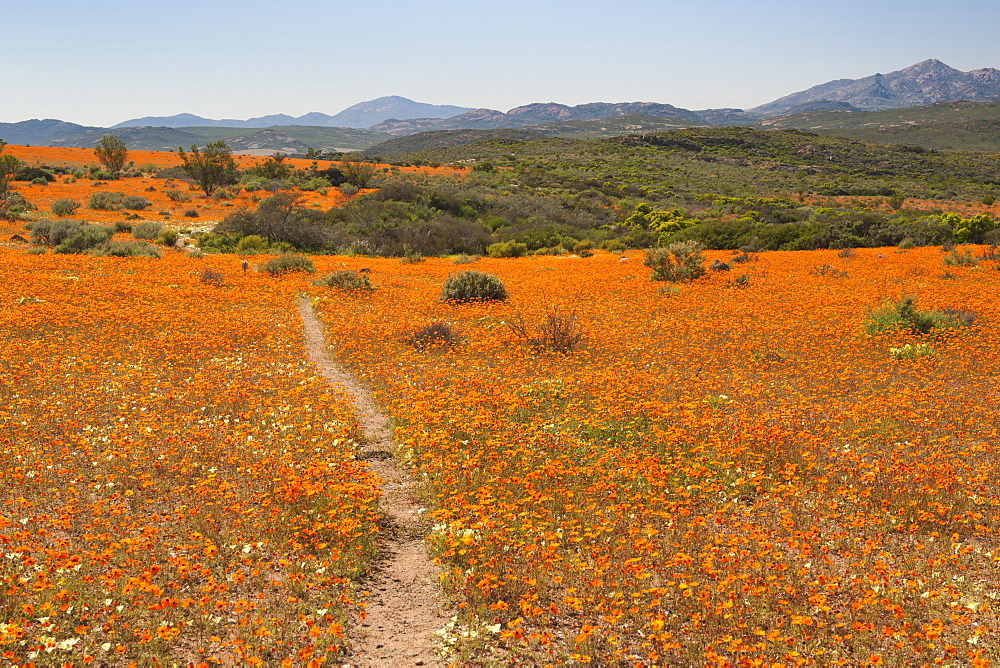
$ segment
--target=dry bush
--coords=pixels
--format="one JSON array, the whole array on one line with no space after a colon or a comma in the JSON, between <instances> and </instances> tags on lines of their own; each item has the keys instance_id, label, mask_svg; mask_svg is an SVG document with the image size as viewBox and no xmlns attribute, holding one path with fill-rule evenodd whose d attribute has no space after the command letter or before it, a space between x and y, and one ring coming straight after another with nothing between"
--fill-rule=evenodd
<instances>
[{"instance_id":1,"label":"dry bush","mask_svg":"<svg viewBox=\"0 0 1000 668\"><path fill-rule=\"evenodd\" d=\"M521 342L537 350L566 354L580 347L585 340L586 334L575 311L565 311L556 306L549 307L543 320L535 325L529 324L520 313L505 323Z\"/></svg>"},{"instance_id":2,"label":"dry bush","mask_svg":"<svg viewBox=\"0 0 1000 668\"><path fill-rule=\"evenodd\" d=\"M440 346L450 347L458 343L459 339L459 335L448 323L440 321L434 321L419 328L408 338L408 342L416 348L422 349Z\"/></svg>"},{"instance_id":3,"label":"dry bush","mask_svg":"<svg viewBox=\"0 0 1000 668\"><path fill-rule=\"evenodd\" d=\"M222 272L216 269L207 267L202 269L199 275L199 280L203 283L218 286L223 284L224 280L224 276Z\"/></svg>"}]
</instances>

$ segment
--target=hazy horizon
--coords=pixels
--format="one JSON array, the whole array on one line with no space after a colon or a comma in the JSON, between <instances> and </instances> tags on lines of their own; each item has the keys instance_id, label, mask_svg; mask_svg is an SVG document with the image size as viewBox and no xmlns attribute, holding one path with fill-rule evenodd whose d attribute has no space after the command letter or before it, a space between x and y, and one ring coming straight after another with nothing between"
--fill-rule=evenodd
<instances>
[{"instance_id":1,"label":"hazy horizon","mask_svg":"<svg viewBox=\"0 0 1000 668\"><path fill-rule=\"evenodd\" d=\"M55 0L43 12L22 3L5 9L7 57L0 123L49 118L105 128L132 118L189 113L211 119L244 119L275 114L335 113L360 102L395 94L422 103L508 110L528 103L659 102L689 109L750 108L830 80L857 78L894 71L933 57L962 71L1000 66L1000 54L992 34L1000 6L980 0L957 0L947 5L921 0L902 5L876 1L803 4L782 0L758 6L726 0L692 3L627 0L613 9L592 0L531 3L520 0L486 6L442 0L414 3L392 0L368 6L312 0L291 0L278 6L271 2L220 0L210 4L179 0L168 9L112 0L95 7Z\"/></svg>"}]
</instances>

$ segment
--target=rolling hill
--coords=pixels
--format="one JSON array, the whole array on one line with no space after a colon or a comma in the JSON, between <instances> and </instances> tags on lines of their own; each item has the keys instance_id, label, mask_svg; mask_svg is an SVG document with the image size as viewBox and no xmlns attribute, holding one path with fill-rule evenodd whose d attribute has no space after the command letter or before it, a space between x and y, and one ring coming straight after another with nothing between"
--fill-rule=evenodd
<instances>
[{"instance_id":1,"label":"rolling hill","mask_svg":"<svg viewBox=\"0 0 1000 668\"><path fill-rule=\"evenodd\" d=\"M297 153L304 153L308 147L324 151L356 151L390 138L387 134L349 128L325 128L313 126L278 126L261 129L243 128L197 127L173 128L157 127L120 128L114 132L132 149L143 150L174 150L181 146L186 148L193 144L201 146L209 142L224 140L234 152L251 151ZM102 129L94 129L86 132L51 140L50 145L88 148L93 147L109 131Z\"/></svg>"}]
</instances>

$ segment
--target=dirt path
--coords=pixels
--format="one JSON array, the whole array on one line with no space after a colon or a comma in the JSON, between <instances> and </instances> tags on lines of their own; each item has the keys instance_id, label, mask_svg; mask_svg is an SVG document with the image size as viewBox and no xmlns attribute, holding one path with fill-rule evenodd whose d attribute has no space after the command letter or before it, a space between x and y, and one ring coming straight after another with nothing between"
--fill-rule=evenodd
<instances>
[{"instance_id":1,"label":"dirt path","mask_svg":"<svg viewBox=\"0 0 1000 668\"><path fill-rule=\"evenodd\" d=\"M411 495L412 484L406 471L396 464L392 456L395 446L389 421L379 410L366 388L327 355L323 326L315 315L307 297L301 297L298 304L304 326L306 350L324 378L347 389L351 396L366 438L358 457L369 461L373 471L383 479L381 507L383 513L382 536L382 556L372 579L362 585L371 593L367 601L367 618L360 623L350 666L385 666L440 665L433 649L435 631L443 627L449 618L443 609L444 600L436 579L440 571L427 555L423 540L425 528L419 507Z\"/></svg>"}]
</instances>

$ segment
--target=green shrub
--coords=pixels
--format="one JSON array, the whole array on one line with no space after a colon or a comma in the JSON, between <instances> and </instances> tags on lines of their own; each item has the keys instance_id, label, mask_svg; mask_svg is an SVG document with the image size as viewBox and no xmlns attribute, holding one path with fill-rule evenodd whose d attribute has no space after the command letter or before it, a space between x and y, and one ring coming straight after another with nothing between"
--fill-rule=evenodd
<instances>
[{"instance_id":1,"label":"green shrub","mask_svg":"<svg viewBox=\"0 0 1000 668\"><path fill-rule=\"evenodd\" d=\"M490 244L486 249L488 256L494 258L511 258L524 256L528 252L528 247L526 244L514 241L509 241Z\"/></svg>"},{"instance_id":2,"label":"green shrub","mask_svg":"<svg viewBox=\"0 0 1000 668\"><path fill-rule=\"evenodd\" d=\"M160 258L160 253L155 246L144 241L109 241L94 247L90 252L92 255L99 256L122 257L139 257Z\"/></svg>"},{"instance_id":3,"label":"green shrub","mask_svg":"<svg viewBox=\"0 0 1000 668\"><path fill-rule=\"evenodd\" d=\"M463 255L459 255L452 259L452 264L464 264L473 263L477 262L480 258L476 256Z\"/></svg>"},{"instance_id":4,"label":"green shrub","mask_svg":"<svg viewBox=\"0 0 1000 668\"><path fill-rule=\"evenodd\" d=\"M183 216L186 217L195 218L199 217L199 212L195 209L188 209L183 212Z\"/></svg>"},{"instance_id":5,"label":"green shrub","mask_svg":"<svg viewBox=\"0 0 1000 668\"><path fill-rule=\"evenodd\" d=\"M43 246L34 246L28 248L24 253L34 255L47 254L47 248Z\"/></svg>"},{"instance_id":6,"label":"green shrub","mask_svg":"<svg viewBox=\"0 0 1000 668\"><path fill-rule=\"evenodd\" d=\"M80 206L79 202L69 198L60 198L53 202L50 209L56 216L65 216L72 215Z\"/></svg>"},{"instance_id":7,"label":"green shrub","mask_svg":"<svg viewBox=\"0 0 1000 668\"><path fill-rule=\"evenodd\" d=\"M121 202L121 207L130 210L143 210L151 206L151 202L147 198L135 195L128 195Z\"/></svg>"},{"instance_id":8,"label":"green shrub","mask_svg":"<svg viewBox=\"0 0 1000 668\"><path fill-rule=\"evenodd\" d=\"M170 228L166 228L162 230L157 238L157 241L164 246L171 247L175 246L179 237L179 231Z\"/></svg>"},{"instance_id":9,"label":"green shrub","mask_svg":"<svg viewBox=\"0 0 1000 668\"><path fill-rule=\"evenodd\" d=\"M269 259L260 269L273 277L277 277L288 273L301 271L312 273L315 271L311 259L299 255L285 254Z\"/></svg>"},{"instance_id":10,"label":"green shrub","mask_svg":"<svg viewBox=\"0 0 1000 668\"><path fill-rule=\"evenodd\" d=\"M374 290L366 273L350 270L338 270L314 280L312 284L323 287L335 288L348 291L370 291Z\"/></svg>"},{"instance_id":11,"label":"green shrub","mask_svg":"<svg viewBox=\"0 0 1000 668\"><path fill-rule=\"evenodd\" d=\"M978 265L978 260L968 251L964 249L951 249L942 259L944 266L962 266L966 267Z\"/></svg>"},{"instance_id":12,"label":"green shrub","mask_svg":"<svg viewBox=\"0 0 1000 668\"><path fill-rule=\"evenodd\" d=\"M202 232L195 236L197 246L204 251L230 253L234 252L238 241L236 237L223 234L215 234L208 232Z\"/></svg>"},{"instance_id":13,"label":"green shrub","mask_svg":"<svg viewBox=\"0 0 1000 668\"><path fill-rule=\"evenodd\" d=\"M158 238L164 227L162 223L151 221L135 224L131 230L132 236L137 239L154 240Z\"/></svg>"},{"instance_id":14,"label":"green shrub","mask_svg":"<svg viewBox=\"0 0 1000 668\"><path fill-rule=\"evenodd\" d=\"M699 242L693 240L670 243L664 248L651 249L647 250L644 265L653 269L651 280L676 282L696 279L705 274L703 247Z\"/></svg>"},{"instance_id":15,"label":"green shrub","mask_svg":"<svg viewBox=\"0 0 1000 668\"><path fill-rule=\"evenodd\" d=\"M346 196L352 196L356 195L359 191L358 187L350 183L346 183L339 187L341 193Z\"/></svg>"},{"instance_id":16,"label":"green shrub","mask_svg":"<svg viewBox=\"0 0 1000 668\"><path fill-rule=\"evenodd\" d=\"M268 247L267 241L258 235L253 234L242 237L236 245L235 249L238 254L251 255L266 251Z\"/></svg>"},{"instance_id":17,"label":"green shrub","mask_svg":"<svg viewBox=\"0 0 1000 668\"><path fill-rule=\"evenodd\" d=\"M117 192L99 192L91 195L88 200L88 205L91 209L100 210L106 210L111 211L119 209L124 198L123 193Z\"/></svg>"},{"instance_id":18,"label":"green shrub","mask_svg":"<svg viewBox=\"0 0 1000 668\"><path fill-rule=\"evenodd\" d=\"M420 252L413 248L408 244L403 244L403 254L401 258L401 263L408 264L412 264L424 262L426 259Z\"/></svg>"},{"instance_id":19,"label":"green shrub","mask_svg":"<svg viewBox=\"0 0 1000 668\"><path fill-rule=\"evenodd\" d=\"M469 270L450 277L445 281L442 287L442 300L455 303L470 302L501 301L507 299L507 292L505 286L499 278L491 274Z\"/></svg>"},{"instance_id":20,"label":"green shrub","mask_svg":"<svg viewBox=\"0 0 1000 668\"><path fill-rule=\"evenodd\" d=\"M312 177L298 186L299 190L306 191L318 191L322 189L331 187L332 185L327 179L320 177Z\"/></svg>"},{"instance_id":21,"label":"green shrub","mask_svg":"<svg viewBox=\"0 0 1000 668\"><path fill-rule=\"evenodd\" d=\"M977 316L969 312L950 310L940 311L936 310L918 311L915 305L915 297L904 295L901 299L887 304L869 315L864 325L865 332L872 335L900 332L921 335L929 334L934 330L959 328L971 324Z\"/></svg>"}]
</instances>

